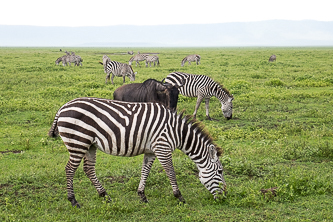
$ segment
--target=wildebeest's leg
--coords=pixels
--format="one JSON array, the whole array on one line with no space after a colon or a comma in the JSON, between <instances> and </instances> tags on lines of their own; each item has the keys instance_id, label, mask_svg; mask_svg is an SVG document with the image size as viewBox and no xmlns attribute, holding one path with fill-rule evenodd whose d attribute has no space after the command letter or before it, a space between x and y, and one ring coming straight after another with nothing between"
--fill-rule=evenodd
<instances>
[{"instance_id":1,"label":"wildebeest's leg","mask_svg":"<svg viewBox=\"0 0 333 222\"><path fill-rule=\"evenodd\" d=\"M141 173L141 177L138 189L138 194L143 202L148 202L148 201L144 193L145 185L147 178L151 169L153 163L155 159L156 158L154 154L146 154L148 153L144 154L143 164Z\"/></svg>"},{"instance_id":2,"label":"wildebeest's leg","mask_svg":"<svg viewBox=\"0 0 333 222\"><path fill-rule=\"evenodd\" d=\"M95 170L96 158L96 147L93 145L92 145L87 152L84 157L84 162L83 169L85 173L95 187L100 197L104 197L104 199L107 195L106 191L99 181L96 176ZM111 201L110 197L109 196L108 201Z\"/></svg>"},{"instance_id":3,"label":"wildebeest's leg","mask_svg":"<svg viewBox=\"0 0 333 222\"><path fill-rule=\"evenodd\" d=\"M209 115L209 104L210 98L205 98L205 102L206 112L206 117L208 120L212 120L210 116Z\"/></svg>"},{"instance_id":4,"label":"wildebeest's leg","mask_svg":"<svg viewBox=\"0 0 333 222\"><path fill-rule=\"evenodd\" d=\"M107 80L110 80L110 74L109 72L106 76L105 82L107 85Z\"/></svg>"},{"instance_id":5,"label":"wildebeest's leg","mask_svg":"<svg viewBox=\"0 0 333 222\"><path fill-rule=\"evenodd\" d=\"M70 157L68 162L65 168L66 173L67 185L67 193L68 199L71 203L73 207L81 208L80 207L80 206L76 199L75 200L75 196L73 188L73 178L78 167L79 166L82 159L85 154L86 153L79 152L81 153L70 153ZM69 150L70 150L69 146L68 149Z\"/></svg>"},{"instance_id":6,"label":"wildebeest's leg","mask_svg":"<svg viewBox=\"0 0 333 222\"><path fill-rule=\"evenodd\" d=\"M159 149L157 153L156 151L156 155L166 173L170 181L173 191L174 196L179 199L179 201L185 203L185 201L180 192L177 184L175 172L173 166L172 160L172 156L171 152L165 151L164 150L168 150L163 148L163 151L160 150Z\"/></svg>"},{"instance_id":7,"label":"wildebeest's leg","mask_svg":"<svg viewBox=\"0 0 333 222\"><path fill-rule=\"evenodd\" d=\"M204 97L202 97L199 95L198 94L197 100L196 107L195 105L195 110L193 114L193 117L196 118L196 114L201 102L202 102L203 98Z\"/></svg>"}]
</instances>

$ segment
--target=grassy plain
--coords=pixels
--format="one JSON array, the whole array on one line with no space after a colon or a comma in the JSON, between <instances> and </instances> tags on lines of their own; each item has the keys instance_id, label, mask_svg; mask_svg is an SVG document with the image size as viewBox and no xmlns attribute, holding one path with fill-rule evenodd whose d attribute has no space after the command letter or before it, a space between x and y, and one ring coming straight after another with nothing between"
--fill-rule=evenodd
<instances>
[{"instance_id":1,"label":"grassy plain","mask_svg":"<svg viewBox=\"0 0 333 222\"><path fill-rule=\"evenodd\" d=\"M136 192L140 177L142 156L129 158L109 156L98 151L96 170L98 177L112 198L112 203L105 203L99 196L80 166L75 176L74 187L81 209L72 208L67 200L65 172L64 168L68 160L68 153L61 140L48 138L47 134L57 110L66 102L77 97L92 96L112 99L113 91L122 84L122 78L116 77L114 85L104 83L105 75L99 62L106 53L113 61L128 62L130 55L118 53L132 50L127 48L67 48L68 51L74 51L83 58L83 67L64 67L55 65L54 61L65 53L56 48L0 48L0 221L216 221L333 221L333 139L333 48L139 48L133 50L142 52L159 52L161 66L149 68L132 66L137 73L136 83L151 78L161 80L174 70L197 74L205 74L224 85L235 96L233 119L228 121L223 118L219 102L216 98L211 99L210 114L216 121L205 121L204 103L199 110L196 118L203 121L215 141L224 151L221 160L224 166L228 192L227 198L216 201L200 183L195 165L182 152L175 152L173 158L179 187L187 203L183 206L173 197L171 186L160 164L156 159L146 187L146 195L150 202L146 204L140 202ZM178 109L190 114L194 112L195 99L180 96ZM201 65L179 66L183 57L194 53L202 55ZM268 193L264 196L259 190L277 187L276 196ZM268 59L271 54L276 54L277 61L269 64Z\"/></svg>"}]
</instances>

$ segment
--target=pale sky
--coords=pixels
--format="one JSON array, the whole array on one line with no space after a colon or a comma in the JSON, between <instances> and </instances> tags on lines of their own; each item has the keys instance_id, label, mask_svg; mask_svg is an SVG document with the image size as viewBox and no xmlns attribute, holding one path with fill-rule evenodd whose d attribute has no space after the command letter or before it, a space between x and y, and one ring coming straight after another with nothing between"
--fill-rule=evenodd
<instances>
[{"instance_id":1,"label":"pale sky","mask_svg":"<svg viewBox=\"0 0 333 222\"><path fill-rule=\"evenodd\" d=\"M201 1L195 0L163 0L165 1L151 0L144 1L136 0L94 0L90 1L84 0L14 0L12 1L6 0L1 2L0 15L0 25L23 25L46 26L68 26L72 27L87 26L135 25L158 25L181 24L204 24L234 22L245 22L271 20L277 19L292 20L302 20L333 21L332 4L332 0L315 0L309 1L305 0L205 0Z\"/></svg>"}]
</instances>

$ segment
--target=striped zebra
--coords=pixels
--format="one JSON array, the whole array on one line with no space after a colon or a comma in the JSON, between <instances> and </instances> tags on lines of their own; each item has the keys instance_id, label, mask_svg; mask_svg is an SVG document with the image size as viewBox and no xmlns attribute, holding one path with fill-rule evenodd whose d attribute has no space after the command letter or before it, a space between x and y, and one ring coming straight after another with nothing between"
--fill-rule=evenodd
<instances>
[{"instance_id":1,"label":"striped zebra","mask_svg":"<svg viewBox=\"0 0 333 222\"><path fill-rule=\"evenodd\" d=\"M228 120L232 118L232 109L233 107L232 102L234 98L232 94L230 94L228 90L224 88L209 77L204 75L195 75L186 73L178 72L174 72L169 74L165 80L165 82L174 85L178 85L184 83L183 87L179 88L180 94L190 97L197 97L197 101L193 115L195 119L196 117L197 111L203 99L205 99L206 113L206 119L212 120L209 114L209 101L212 96L217 97L220 101L222 106L221 109L224 115Z\"/></svg>"},{"instance_id":2,"label":"striped zebra","mask_svg":"<svg viewBox=\"0 0 333 222\"><path fill-rule=\"evenodd\" d=\"M159 57L155 55L150 55L152 56L148 56L147 55L146 60L145 64L146 62L146 67L148 67L148 62L150 66L151 68L151 63L154 63L154 68L156 63L156 65L160 65L159 61Z\"/></svg>"},{"instance_id":3,"label":"striped zebra","mask_svg":"<svg viewBox=\"0 0 333 222\"><path fill-rule=\"evenodd\" d=\"M55 62L56 65L59 65L60 62L62 62L63 66L66 66L68 63L70 67L72 62L73 64L74 62L74 66L78 66L81 65L82 67L82 60L83 62L82 58L78 55L76 55L72 53L73 54L67 54L63 56L58 58Z\"/></svg>"},{"instance_id":4,"label":"striped zebra","mask_svg":"<svg viewBox=\"0 0 333 222\"><path fill-rule=\"evenodd\" d=\"M136 66L139 65L140 67L140 63L138 62L146 60L147 56L149 56L149 54L139 54L141 53L137 54L130 58L129 62L129 66L130 64L131 66L134 61L136 62Z\"/></svg>"},{"instance_id":5,"label":"striped zebra","mask_svg":"<svg viewBox=\"0 0 333 222\"><path fill-rule=\"evenodd\" d=\"M196 54L192 54L194 55L189 55L184 58L181 63L181 67L182 65L183 67L186 62L190 63L188 64L191 65L191 62L196 62L197 65L202 63L200 63L201 56Z\"/></svg>"},{"instance_id":6,"label":"striped zebra","mask_svg":"<svg viewBox=\"0 0 333 222\"><path fill-rule=\"evenodd\" d=\"M209 135L205 132L200 124L189 117L172 111L157 103L142 103L126 102L96 98L77 98L63 105L56 114L49 134L50 138L60 135L69 152L69 160L65 168L66 172L68 199L74 207L81 207L75 198L73 187L73 177L83 158L83 169L87 176L92 182L100 196L106 198L107 193L97 178L95 173L96 153L97 149L112 155L130 157L144 154L141 177L137 192L143 202L148 202L144 191L147 178L156 156L163 167L171 183L173 193L181 202L185 202L178 187L172 161L172 152L177 148L184 152L196 165L199 171L199 178L202 184L213 194L214 198L226 191L226 185L223 174L223 168L219 158L222 149L214 145Z\"/></svg>"},{"instance_id":7,"label":"striped zebra","mask_svg":"<svg viewBox=\"0 0 333 222\"><path fill-rule=\"evenodd\" d=\"M137 73L136 71L135 74L131 66L127 64L118 62L116 61L109 61L106 65L106 78L105 82L107 85L107 80L109 79L110 81L110 74L112 73L111 81L113 85L114 84L113 80L115 76L122 76L123 78L123 83L125 83L125 76L129 77L130 81L134 81L135 80L135 76Z\"/></svg>"}]
</instances>

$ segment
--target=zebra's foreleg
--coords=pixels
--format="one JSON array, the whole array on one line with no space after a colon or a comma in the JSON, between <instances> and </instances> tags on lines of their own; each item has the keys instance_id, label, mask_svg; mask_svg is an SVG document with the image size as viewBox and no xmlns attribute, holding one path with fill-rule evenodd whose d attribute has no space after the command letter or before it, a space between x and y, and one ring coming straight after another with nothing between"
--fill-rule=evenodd
<instances>
[{"instance_id":1,"label":"zebra's foreleg","mask_svg":"<svg viewBox=\"0 0 333 222\"><path fill-rule=\"evenodd\" d=\"M179 199L179 201L185 203L185 201L183 197L182 196L177 184L176 177L172 161L172 156L171 152L157 152L156 155L166 173L170 181L173 191L174 196Z\"/></svg>"},{"instance_id":2,"label":"zebra's foreleg","mask_svg":"<svg viewBox=\"0 0 333 222\"><path fill-rule=\"evenodd\" d=\"M145 195L144 191L147 178L151 169L153 163L156 157L154 154L150 154L146 153L147 154L144 154L143 164L141 173L141 177L139 185L138 190L137 192L141 199L141 201L147 203L148 201Z\"/></svg>"},{"instance_id":3,"label":"zebra's foreleg","mask_svg":"<svg viewBox=\"0 0 333 222\"><path fill-rule=\"evenodd\" d=\"M115 75L113 74L112 73L111 81L114 86L113 78L114 80Z\"/></svg>"},{"instance_id":4,"label":"zebra's foreleg","mask_svg":"<svg viewBox=\"0 0 333 222\"><path fill-rule=\"evenodd\" d=\"M196 107L195 105L195 110L193 114L193 117L196 118L196 114L199 107L203 99L202 97L198 95L197 100Z\"/></svg>"},{"instance_id":5,"label":"zebra's foreleg","mask_svg":"<svg viewBox=\"0 0 333 222\"><path fill-rule=\"evenodd\" d=\"M209 115L209 104L210 98L205 98L205 103L206 113L206 117L208 120L212 120L212 119Z\"/></svg>"},{"instance_id":6,"label":"zebra's foreleg","mask_svg":"<svg viewBox=\"0 0 333 222\"><path fill-rule=\"evenodd\" d=\"M106 75L105 84L107 84L107 80L110 80L110 73L109 73Z\"/></svg>"},{"instance_id":7,"label":"zebra's foreleg","mask_svg":"<svg viewBox=\"0 0 333 222\"><path fill-rule=\"evenodd\" d=\"M107 195L106 191L99 181L96 176L95 170L96 158L96 148L95 146L91 146L88 151L85 155L84 158L84 162L83 169L85 173L95 187L100 197L104 197L105 200ZM107 201L111 201L110 197L108 197Z\"/></svg>"},{"instance_id":8,"label":"zebra's foreleg","mask_svg":"<svg viewBox=\"0 0 333 222\"><path fill-rule=\"evenodd\" d=\"M73 178L78 167L84 155L85 154L78 153L74 153L76 154L70 154L70 158L65 168L66 173L67 185L67 193L68 199L71 203L73 207L81 208L75 197L73 186Z\"/></svg>"}]
</instances>

